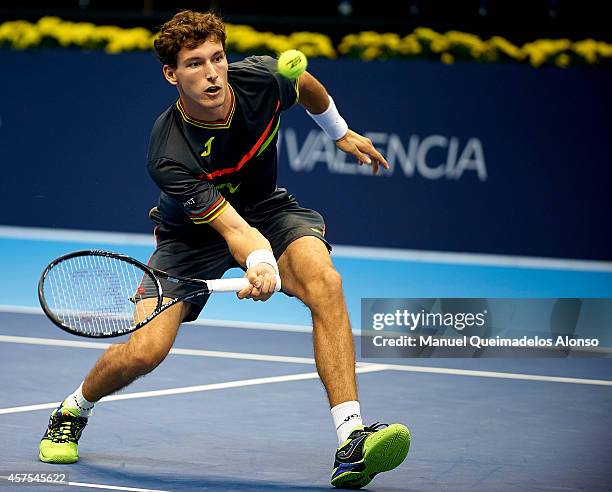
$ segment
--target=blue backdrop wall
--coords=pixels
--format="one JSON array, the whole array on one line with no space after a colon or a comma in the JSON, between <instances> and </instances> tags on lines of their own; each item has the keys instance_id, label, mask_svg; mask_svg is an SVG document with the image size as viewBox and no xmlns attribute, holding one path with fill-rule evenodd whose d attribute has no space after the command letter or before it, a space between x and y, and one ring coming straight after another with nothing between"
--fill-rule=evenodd
<instances>
[{"instance_id":1,"label":"blue backdrop wall","mask_svg":"<svg viewBox=\"0 0 612 492\"><path fill-rule=\"evenodd\" d=\"M464 64L449 66L426 62L361 62L350 60L311 60L310 69L327 87L352 128L368 135L387 158L392 168L377 178L335 149L298 106L284 115L279 147L280 157L279 184L290 189L303 205L318 209L326 218L329 239L332 243L421 249L612 260L610 233L612 147L610 126L612 71L608 69L533 69L527 66ZM59 50L20 52L0 50L0 60L6 72L0 80L0 163L2 167L0 224L139 232L151 232L147 214L158 194L144 167L149 130L158 114L176 99L175 90L163 81L159 64L150 52L109 56L102 53Z\"/></svg>"}]
</instances>

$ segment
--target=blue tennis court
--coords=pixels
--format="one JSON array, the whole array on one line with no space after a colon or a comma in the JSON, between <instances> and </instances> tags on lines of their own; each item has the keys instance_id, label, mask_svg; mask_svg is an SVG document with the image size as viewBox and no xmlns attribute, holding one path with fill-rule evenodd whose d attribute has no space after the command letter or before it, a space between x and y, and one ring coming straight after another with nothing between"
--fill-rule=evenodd
<instances>
[{"instance_id":1,"label":"blue tennis court","mask_svg":"<svg viewBox=\"0 0 612 492\"><path fill-rule=\"evenodd\" d=\"M80 443L80 461L74 465L49 465L39 462L37 448L51 409L80 382L108 343L73 337L59 330L41 314L36 301L36 282L41 270L51 259L68 251L93 247L123 252L145 261L153 248L144 237L3 228L0 235L0 262L4 275L0 285L0 429L2 445L1 476L14 472L68 472L71 485L64 488L172 491L202 490L237 491L295 491L330 490L328 479L337 440L312 357L308 313L296 300L277 295L267 304L239 301L229 294L214 297L198 322L182 326L172 353L156 371L98 405ZM400 421L411 427L412 443L408 458L398 469L375 478L367 490L406 491L508 491L579 490L604 491L612 489L612 359L358 359L360 397L366 423ZM435 256L338 248L334 260L343 278L355 334L358 338L360 298L371 297L485 296L490 297L612 297L612 268L606 263L515 259L513 264L494 257ZM56 485L21 486L22 490L59 490Z\"/></svg>"}]
</instances>

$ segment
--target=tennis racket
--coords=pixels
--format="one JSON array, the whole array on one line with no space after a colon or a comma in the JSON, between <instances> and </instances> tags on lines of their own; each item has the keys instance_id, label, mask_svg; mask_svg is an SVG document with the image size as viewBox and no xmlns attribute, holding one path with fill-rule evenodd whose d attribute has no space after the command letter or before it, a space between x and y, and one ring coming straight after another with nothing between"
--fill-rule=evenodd
<instances>
[{"instance_id":1,"label":"tennis racket","mask_svg":"<svg viewBox=\"0 0 612 492\"><path fill-rule=\"evenodd\" d=\"M100 250L84 250L70 253L53 260L44 270L38 283L38 297L43 310L50 320L60 328L70 333L85 337L100 338L121 336L141 328L162 312L181 301L185 301L214 292L237 292L251 284L247 278L200 280L176 276L150 267L128 256ZM160 279L190 287L189 293L165 303Z\"/></svg>"}]
</instances>

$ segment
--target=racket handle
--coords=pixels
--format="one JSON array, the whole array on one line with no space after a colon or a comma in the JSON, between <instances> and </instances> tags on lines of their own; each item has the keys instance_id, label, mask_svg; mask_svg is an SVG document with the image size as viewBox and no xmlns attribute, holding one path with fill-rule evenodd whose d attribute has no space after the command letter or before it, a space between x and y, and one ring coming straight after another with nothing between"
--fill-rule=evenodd
<instances>
[{"instance_id":1,"label":"racket handle","mask_svg":"<svg viewBox=\"0 0 612 492\"><path fill-rule=\"evenodd\" d=\"M245 277L241 278L220 279L214 280L208 280L207 284L211 292L237 292L249 286L250 284L249 280ZM277 279L275 291L277 292L280 290L281 286L280 278L277 275Z\"/></svg>"}]
</instances>

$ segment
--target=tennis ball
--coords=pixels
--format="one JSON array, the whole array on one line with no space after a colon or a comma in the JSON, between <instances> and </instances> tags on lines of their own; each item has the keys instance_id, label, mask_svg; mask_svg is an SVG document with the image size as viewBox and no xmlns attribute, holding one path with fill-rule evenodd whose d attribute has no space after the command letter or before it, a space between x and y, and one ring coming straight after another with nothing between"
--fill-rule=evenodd
<instances>
[{"instance_id":1,"label":"tennis ball","mask_svg":"<svg viewBox=\"0 0 612 492\"><path fill-rule=\"evenodd\" d=\"M306 57L302 51L292 49L284 52L278 57L277 68L279 73L283 76L290 79L297 79L306 70L308 62Z\"/></svg>"}]
</instances>

